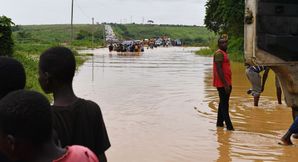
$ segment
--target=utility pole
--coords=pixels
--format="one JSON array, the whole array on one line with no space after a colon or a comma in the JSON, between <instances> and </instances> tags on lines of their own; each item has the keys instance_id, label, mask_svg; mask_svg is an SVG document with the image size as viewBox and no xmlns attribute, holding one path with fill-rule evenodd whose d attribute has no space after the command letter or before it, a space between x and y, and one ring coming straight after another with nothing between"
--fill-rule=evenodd
<instances>
[{"instance_id":1,"label":"utility pole","mask_svg":"<svg viewBox=\"0 0 298 162\"><path fill-rule=\"evenodd\" d=\"M72 43L74 34L73 27L73 10L74 0L72 0L71 9L71 34L70 45L72 48Z\"/></svg>"},{"instance_id":2,"label":"utility pole","mask_svg":"<svg viewBox=\"0 0 298 162\"><path fill-rule=\"evenodd\" d=\"M106 25L103 25L103 36L102 47L106 46L105 45L105 43L106 37L105 39L106 29Z\"/></svg>"},{"instance_id":3,"label":"utility pole","mask_svg":"<svg viewBox=\"0 0 298 162\"><path fill-rule=\"evenodd\" d=\"M92 45L91 46L93 50L94 46L93 48L94 45L94 18L92 16Z\"/></svg>"}]
</instances>

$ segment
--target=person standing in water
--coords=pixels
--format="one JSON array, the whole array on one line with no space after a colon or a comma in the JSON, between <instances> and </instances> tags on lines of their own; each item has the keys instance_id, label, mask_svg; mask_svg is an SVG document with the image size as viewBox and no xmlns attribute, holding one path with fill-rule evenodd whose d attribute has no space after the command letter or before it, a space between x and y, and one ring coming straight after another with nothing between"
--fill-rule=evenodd
<instances>
[{"instance_id":1,"label":"person standing in water","mask_svg":"<svg viewBox=\"0 0 298 162\"><path fill-rule=\"evenodd\" d=\"M246 75L248 79L252 86L247 92L247 94L251 94L254 98L254 106L258 106L259 100L261 94L264 90L265 85L268 75L270 68L266 66L252 66L248 65L246 69ZM264 71L263 76L264 77L261 77L260 73Z\"/></svg>"},{"instance_id":2,"label":"person standing in water","mask_svg":"<svg viewBox=\"0 0 298 162\"><path fill-rule=\"evenodd\" d=\"M230 66L230 62L228 57L227 48L227 44L228 42L227 37L220 37L218 40L218 45L219 49L215 52L214 56L213 67L213 86L217 88L220 100L218 109L217 122L216 126L219 127L223 127L225 122L228 131L229 130L234 130L229 114L229 100L232 88L232 81L231 79L232 75Z\"/></svg>"}]
</instances>

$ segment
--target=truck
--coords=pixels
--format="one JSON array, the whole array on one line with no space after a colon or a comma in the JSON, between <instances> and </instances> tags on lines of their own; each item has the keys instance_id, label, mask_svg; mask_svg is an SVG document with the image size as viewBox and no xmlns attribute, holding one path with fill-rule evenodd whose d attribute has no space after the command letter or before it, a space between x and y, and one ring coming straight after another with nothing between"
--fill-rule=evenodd
<instances>
[{"instance_id":1,"label":"truck","mask_svg":"<svg viewBox=\"0 0 298 162\"><path fill-rule=\"evenodd\" d=\"M270 67L275 73L279 79L284 93L286 104L292 108L293 119L298 115L298 9L298 0L245 0L244 37L244 56L246 64L255 65L265 65Z\"/></svg>"}]
</instances>

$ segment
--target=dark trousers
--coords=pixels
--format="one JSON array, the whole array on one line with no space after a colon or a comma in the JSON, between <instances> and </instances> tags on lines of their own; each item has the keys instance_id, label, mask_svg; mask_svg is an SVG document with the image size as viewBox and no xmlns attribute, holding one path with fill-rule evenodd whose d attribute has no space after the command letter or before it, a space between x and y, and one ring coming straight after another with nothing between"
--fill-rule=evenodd
<instances>
[{"instance_id":1,"label":"dark trousers","mask_svg":"<svg viewBox=\"0 0 298 162\"><path fill-rule=\"evenodd\" d=\"M298 117L296 117L289 130L291 133L296 133L294 134L298 133Z\"/></svg>"},{"instance_id":2,"label":"dark trousers","mask_svg":"<svg viewBox=\"0 0 298 162\"><path fill-rule=\"evenodd\" d=\"M0 157L0 162L12 162L10 161L9 161L1 152Z\"/></svg>"},{"instance_id":3,"label":"dark trousers","mask_svg":"<svg viewBox=\"0 0 298 162\"><path fill-rule=\"evenodd\" d=\"M223 123L224 121L226 125L228 130L233 130L233 126L229 115L229 104L230 92L228 95L225 91L225 89L224 87L221 87L217 88L219 94L220 100L218 110L217 122L217 126L222 127L223 125ZM232 87L230 85L230 87L232 91Z\"/></svg>"}]
</instances>

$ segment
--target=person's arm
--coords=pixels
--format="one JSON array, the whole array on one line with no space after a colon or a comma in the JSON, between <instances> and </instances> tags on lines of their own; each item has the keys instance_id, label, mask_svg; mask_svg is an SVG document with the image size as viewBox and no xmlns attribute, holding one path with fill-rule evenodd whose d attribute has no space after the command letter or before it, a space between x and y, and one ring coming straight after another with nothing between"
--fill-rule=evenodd
<instances>
[{"instance_id":1,"label":"person's arm","mask_svg":"<svg viewBox=\"0 0 298 162\"><path fill-rule=\"evenodd\" d=\"M264 90L265 85L268 75L270 69L268 68L267 67L263 75L262 80L262 87L261 92L265 91Z\"/></svg>"},{"instance_id":2,"label":"person's arm","mask_svg":"<svg viewBox=\"0 0 298 162\"><path fill-rule=\"evenodd\" d=\"M98 157L99 161L100 162L107 162L107 159L105 153L100 154L98 155L99 159Z\"/></svg>"},{"instance_id":3,"label":"person's arm","mask_svg":"<svg viewBox=\"0 0 298 162\"><path fill-rule=\"evenodd\" d=\"M230 93L230 86L228 85L226 80L225 79L222 67L223 58L223 54L219 53L216 53L214 57L214 61L216 65L216 70L219 77L219 78L224 85L225 90L227 94Z\"/></svg>"}]
</instances>

